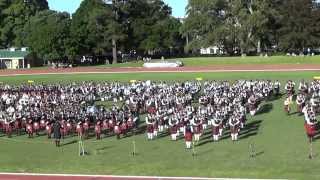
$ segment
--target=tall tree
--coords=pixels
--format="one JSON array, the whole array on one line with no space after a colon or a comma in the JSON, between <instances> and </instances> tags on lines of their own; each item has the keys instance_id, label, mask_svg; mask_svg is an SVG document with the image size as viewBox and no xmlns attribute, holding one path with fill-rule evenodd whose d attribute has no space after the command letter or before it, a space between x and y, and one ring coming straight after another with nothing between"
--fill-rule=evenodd
<instances>
[{"instance_id":1,"label":"tall tree","mask_svg":"<svg viewBox=\"0 0 320 180\"><path fill-rule=\"evenodd\" d=\"M35 53L42 59L46 62L47 61L57 61L66 60L69 54L68 47L69 39L70 17L69 13L60 13L50 10L45 11L41 11L31 18L29 23L25 27L25 32L27 32L27 35L23 42Z\"/></svg>"},{"instance_id":2,"label":"tall tree","mask_svg":"<svg viewBox=\"0 0 320 180\"><path fill-rule=\"evenodd\" d=\"M132 44L132 48L137 47L136 50L143 53L149 53L153 54L157 52L161 52L165 50L171 49L179 49L183 44L181 41L181 37L180 32L181 22L177 19L171 16L171 8L167 5L161 0L150 1L144 0L133 0L128 2L128 6L130 14L128 20L129 38Z\"/></svg>"},{"instance_id":3,"label":"tall tree","mask_svg":"<svg viewBox=\"0 0 320 180\"><path fill-rule=\"evenodd\" d=\"M124 27L119 24L114 18L114 12L111 5L107 4L102 0L85 0L81 3L80 7L73 16L72 20L71 31L72 36L75 42L74 44L78 44L77 51L77 55L101 55L107 53L111 48L113 40L117 41L121 39L125 36Z\"/></svg>"},{"instance_id":4,"label":"tall tree","mask_svg":"<svg viewBox=\"0 0 320 180\"><path fill-rule=\"evenodd\" d=\"M189 0L189 3L187 7L187 17L183 25L182 30L183 35L188 39L188 44L187 49L191 49L195 50L204 47L210 46L214 44L218 45L222 45L220 35L223 23L226 20L225 11L228 5L226 0L213 0L209 1L203 0Z\"/></svg>"},{"instance_id":5,"label":"tall tree","mask_svg":"<svg viewBox=\"0 0 320 180\"><path fill-rule=\"evenodd\" d=\"M270 4L268 0L233 0L229 1L221 0L214 0L210 1L202 0L190 0L187 9L187 14L188 16L185 22L183 29L184 34L191 38L191 42L190 44L191 48L198 48L216 45L224 49L231 54L237 49L240 49L243 54L246 54L250 48L255 48L260 50L262 38L267 28L268 17L267 13L270 11L269 6Z\"/></svg>"},{"instance_id":6,"label":"tall tree","mask_svg":"<svg viewBox=\"0 0 320 180\"><path fill-rule=\"evenodd\" d=\"M305 48L319 46L320 34L320 18L319 9L315 8L312 0L297 0L293 1L287 0L283 0L280 7L281 13L281 27L279 28L280 38L280 46L284 51L291 50L298 51L302 52Z\"/></svg>"},{"instance_id":7,"label":"tall tree","mask_svg":"<svg viewBox=\"0 0 320 180\"><path fill-rule=\"evenodd\" d=\"M47 0L13 0L9 1L5 0L0 0L0 14L1 18L0 23L0 42L3 47L18 46L23 46L23 40L27 34L23 31L25 24L29 22L30 17L36 14L37 12L48 9L48 5Z\"/></svg>"}]
</instances>

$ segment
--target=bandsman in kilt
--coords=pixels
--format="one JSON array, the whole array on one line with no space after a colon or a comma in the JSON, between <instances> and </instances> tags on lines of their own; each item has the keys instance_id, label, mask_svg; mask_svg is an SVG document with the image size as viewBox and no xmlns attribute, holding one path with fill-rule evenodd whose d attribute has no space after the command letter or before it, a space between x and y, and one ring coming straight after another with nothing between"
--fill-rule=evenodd
<instances>
[{"instance_id":1,"label":"bandsman in kilt","mask_svg":"<svg viewBox=\"0 0 320 180\"><path fill-rule=\"evenodd\" d=\"M186 128L185 137L186 150L187 149L191 149L191 147L193 136L191 129L188 125Z\"/></svg>"},{"instance_id":2,"label":"bandsman in kilt","mask_svg":"<svg viewBox=\"0 0 320 180\"><path fill-rule=\"evenodd\" d=\"M213 118L211 121L212 127L212 133L213 141L218 141L220 136L220 132L222 132L222 121L219 117L215 117L217 118Z\"/></svg>"},{"instance_id":3,"label":"bandsman in kilt","mask_svg":"<svg viewBox=\"0 0 320 180\"><path fill-rule=\"evenodd\" d=\"M154 119L155 117L153 115L149 114L148 115L145 119L147 127L147 139L149 140L153 140L154 138L154 127L155 119Z\"/></svg>"},{"instance_id":4,"label":"bandsman in kilt","mask_svg":"<svg viewBox=\"0 0 320 180\"><path fill-rule=\"evenodd\" d=\"M297 111L298 113L302 113L302 110L305 105L305 103L306 99L304 94L300 93L297 95L296 101L297 107Z\"/></svg>"},{"instance_id":5,"label":"bandsman in kilt","mask_svg":"<svg viewBox=\"0 0 320 180\"><path fill-rule=\"evenodd\" d=\"M233 115L234 116L231 116L229 120L229 124L231 135L232 142L233 141L237 141L238 139L238 134L240 130L239 125L240 125L240 121Z\"/></svg>"},{"instance_id":6,"label":"bandsman in kilt","mask_svg":"<svg viewBox=\"0 0 320 180\"><path fill-rule=\"evenodd\" d=\"M179 121L177 116L175 116L177 115L173 116L169 119L169 123L171 138L172 141L176 141L177 140L178 132L178 127Z\"/></svg>"},{"instance_id":7,"label":"bandsman in kilt","mask_svg":"<svg viewBox=\"0 0 320 180\"><path fill-rule=\"evenodd\" d=\"M312 110L308 109L306 109L304 113L306 114L305 117L305 123L304 125L306 132L308 138L310 143L312 142L315 135L316 135L317 129L317 122L315 114Z\"/></svg>"}]
</instances>

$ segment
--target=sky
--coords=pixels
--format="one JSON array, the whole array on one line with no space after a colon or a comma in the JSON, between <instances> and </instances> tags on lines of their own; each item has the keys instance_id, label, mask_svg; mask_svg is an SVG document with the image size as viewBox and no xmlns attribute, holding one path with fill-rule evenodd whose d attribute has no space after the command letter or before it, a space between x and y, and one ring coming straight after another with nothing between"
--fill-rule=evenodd
<instances>
[{"instance_id":1,"label":"sky","mask_svg":"<svg viewBox=\"0 0 320 180\"><path fill-rule=\"evenodd\" d=\"M74 13L79 6L81 2L81 0L48 0L50 9L56 10L59 11L66 11L70 13ZM165 3L169 4L170 8L171 6L173 10L173 16L178 17L184 17L185 13L185 8L187 5L187 1L189 0L164 0Z\"/></svg>"}]
</instances>

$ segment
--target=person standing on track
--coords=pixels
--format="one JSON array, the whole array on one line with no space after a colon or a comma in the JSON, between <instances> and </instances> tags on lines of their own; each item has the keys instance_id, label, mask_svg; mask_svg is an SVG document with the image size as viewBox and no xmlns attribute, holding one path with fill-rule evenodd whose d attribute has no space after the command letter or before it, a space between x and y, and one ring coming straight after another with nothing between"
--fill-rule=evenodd
<instances>
[{"instance_id":1,"label":"person standing on track","mask_svg":"<svg viewBox=\"0 0 320 180\"><path fill-rule=\"evenodd\" d=\"M60 146L61 132L61 123L60 125L59 121L55 121L53 128L53 130L55 142L56 147L59 147Z\"/></svg>"}]
</instances>

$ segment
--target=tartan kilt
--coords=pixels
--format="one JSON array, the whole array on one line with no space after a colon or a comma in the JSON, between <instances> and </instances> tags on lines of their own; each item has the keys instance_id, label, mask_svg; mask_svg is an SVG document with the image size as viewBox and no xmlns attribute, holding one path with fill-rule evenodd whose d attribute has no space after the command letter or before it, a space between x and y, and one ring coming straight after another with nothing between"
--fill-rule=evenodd
<instances>
[{"instance_id":1,"label":"tartan kilt","mask_svg":"<svg viewBox=\"0 0 320 180\"><path fill-rule=\"evenodd\" d=\"M15 121L14 125L15 127L15 129L21 129L22 128L22 124L21 121ZM1 129L1 125L0 127Z\"/></svg>"},{"instance_id":2,"label":"tartan kilt","mask_svg":"<svg viewBox=\"0 0 320 180\"><path fill-rule=\"evenodd\" d=\"M127 122L128 128L129 129L131 129L135 126L134 125L133 121L129 121Z\"/></svg>"},{"instance_id":3,"label":"tartan kilt","mask_svg":"<svg viewBox=\"0 0 320 180\"><path fill-rule=\"evenodd\" d=\"M212 130L212 134L215 135L219 135L219 128L220 130L219 126L213 126Z\"/></svg>"},{"instance_id":4,"label":"tartan kilt","mask_svg":"<svg viewBox=\"0 0 320 180\"><path fill-rule=\"evenodd\" d=\"M109 129L109 125L107 121L103 121L103 125L102 126L103 130L105 130Z\"/></svg>"},{"instance_id":5,"label":"tartan kilt","mask_svg":"<svg viewBox=\"0 0 320 180\"><path fill-rule=\"evenodd\" d=\"M249 110L252 111L256 110L257 108L256 104L249 104Z\"/></svg>"},{"instance_id":6,"label":"tartan kilt","mask_svg":"<svg viewBox=\"0 0 320 180\"><path fill-rule=\"evenodd\" d=\"M236 126L231 126L230 129L231 133L234 134L238 133L239 127L238 125L234 125Z\"/></svg>"},{"instance_id":7,"label":"tartan kilt","mask_svg":"<svg viewBox=\"0 0 320 180\"><path fill-rule=\"evenodd\" d=\"M195 126L193 127L194 133L195 134L200 134L201 132L202 126L200 125Z\"/></svg>"},{"instance_id":8,"label":"tartan kilt","mask_svg":"<svg viewBox=\"0 0 320 180\"><path fill-rule=\"evenodd\" d=\"M128 129L127 123L122 123L121 126L121 131L124 132Z\"/></svg>"},{"instance_id":9,"label":"tartan kilt","mask_svg":"<svg viewBox=\"0 0 320 180\"><path fill-rule=\"evenodd\" d=\"M121 134L121 130L119 126L117 125L115 126L114 127L114 133L117 134Z\"/></svg>"},{"instance_id":10,"label":"tartan kilt","mask_svg":"<svg viewBox=\"0 0 320 180\"><path fill-rule=\"evenodd\" d=\"M7 124L6 127L6 133L11 133L12 131L12 126L9 124Z\"/></svg>"},{"instance_id":11,"label":"tartan kilt","mask_svg":"<svg viewBox=\"0 0 320 180\"><path fill-rule=\"evenodd\" d=\"M306 132L309 137L314 137L316 134L316 125L310 125L306 123L304 125Z\"/></svg>"},{"instance_id":12,"label":"tartan kilt","mask_svg":"<svg viewBox=\"0 0 320 180\"><path fill-rule=\"evenodd\" d=\"M176 134L178 129L179 128L175 125L171 127L170 130L171 135L172 134Z\"/></svg>"},{"instance_id":13,"label":"tartan kilt","mask_svg":"<svg viewBox=\"0 0 320 180\"><path fill-rule=\"evenodd\" d=\"M148 124L147 127L147 133L153 133L154 129L153 125L152 124Z\"/></svg>"},{"instance_id":14,"label":"tartan kilt","mask_svg":"<svg viewBox=\"0 0 320 180\"><path fill-rule=\"evenodd\" d=\"M101 126L100 125L96 125L95 128L95 132L96 134L100 134L101 132Z\"/></svg>"},{"instance_id":15,"label":"tartan kilt","mask_svg":"<svg viewBox=\"0 0 320 180\"><path fill-rule=\"evenodd\" d=\"M155 114L156 112L156 111L155 107L148 107L147 112L150 114Z\"/></svg>"},{"instance_id":16,"label":"tartan kilt","mask_svg":"<svg viewBox=\"0 0 320 180\"><path fill-rule=\"evenodd\" d=\"M33 123L33 129L35 130L39 130L40 128L40 126L38 122L34 122L36 123Z\"/></svg>"},{"instance_id":17,"label":"tartan kilt","mask_svg":"<svg viewBox=\"0 0 320 180\"><path fill-rule=\"evenodd\" d=\"M32 125L28 124L26 127L26 131L29 133L33 133L33 129Z\"/></svg>"}]
</instances>

